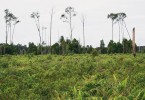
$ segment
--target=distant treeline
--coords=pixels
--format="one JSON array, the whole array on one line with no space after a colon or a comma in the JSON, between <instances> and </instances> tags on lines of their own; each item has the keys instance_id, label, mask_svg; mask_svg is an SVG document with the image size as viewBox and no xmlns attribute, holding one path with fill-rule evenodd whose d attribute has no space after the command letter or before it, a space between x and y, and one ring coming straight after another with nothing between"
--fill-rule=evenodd
<instances>
[{"instance_id":1,"label":"distant treeline","mask_svg":"<svg viewBox=\"0 0 145 100\"><path fill-rule=\"evenodd\" d=\"M73 39L72 41L68 39L64 39L64 38L62 35L59 41L59 42L54 43L51 47L44 44L40 45L36 45L32 42L29 43L28 46L19 44L16 45L12 44L0 44L0 55L8 54L12 55L21 54L33 54L37 55L42 54L50 54L48 53L55 54L63 55L68 54L80 54L87 53L89 54L93 52L94 51L96 51L101 54L105 54L118 53L132 53L132 41L130 40L124 39L122 43L118 42L116 43L111 40L110 41L107 47L106 48L103 40L100 41L100 47L94 48L90 45L85 46L85 47L81 45L77 39ZM136 51L138 51L137 45L136 47ZM143 49L142 52L145 52L145 49Z\"/></svg>"}]
</instances>

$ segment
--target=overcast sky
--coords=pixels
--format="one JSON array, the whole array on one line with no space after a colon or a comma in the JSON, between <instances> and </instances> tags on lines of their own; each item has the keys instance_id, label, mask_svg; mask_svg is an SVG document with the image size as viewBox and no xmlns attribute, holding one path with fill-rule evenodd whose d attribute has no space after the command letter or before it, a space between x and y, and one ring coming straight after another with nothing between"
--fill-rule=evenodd
<instances>
[{"instance_id":1,"label":"overcast sky","mask_svg":"<svg viewBox=\"0 0 145 100\"><path fill-rule=\"evenodd\" d=\"M14 44L28 44L28 42L34 42L35 44L39 43L39 38L36 26L34 20L30 18L30 13L38 11L40 14L40 20L41 26L43 26L47 27L47 43L48 45L49 31L50 16L50 12L53 7L54 11L53 25L52 36L52 43L58 42L59 36L63 35L65 38L69 38L69 28L67 23L63 23L60 19L61 14L63 14L66 7L71 6L73 7L77 14L77 16L72 19L73 21L73 25L74 29L73 34L73 38L79 39L82 44L83 39L82 38L82 31L81 16L84 15L85 17L85 28L86 44L91 45L94 47L98 47L100 44L100 40L103 39L107 47L109 40L111 40L111 20L106 18L109 13L116 13L123 12L127 14L127 18L125 18L125 21L127 25L130 35L132 34L132 28L135 27L136 29L136 41L137 45L145 45L145 0L0 0L0 43L4 43L5 41L5 32L4 9L8 9L16 16L20 18L18 19L22 22L16 25L16 27L14 37ZM118 28L117 24L115 24L114 29L114 41L118 42L119 38L118 33ZM130 38L129 37L126 31L125 32L125 36L128 40Z\"/></svg>"}]
</instances>

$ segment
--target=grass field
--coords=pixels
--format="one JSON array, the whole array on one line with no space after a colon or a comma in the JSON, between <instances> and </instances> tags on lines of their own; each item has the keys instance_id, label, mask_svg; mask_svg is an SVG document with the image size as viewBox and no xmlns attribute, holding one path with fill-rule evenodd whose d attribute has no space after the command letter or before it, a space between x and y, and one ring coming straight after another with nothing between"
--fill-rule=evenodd
<instances>
[{"instance_id":1,"label":"grass field","mask_svg":"<svg viewBox=\"0 0 145 100\"><path fill-rule=\"evenodd\" d=\"M145 54L137 54L136 59L130 54L102 55L94 56L86 54L81 55L70 55L66 56L56 55L38 55L40 56L32 55L24 55L14 56L6 55L0 57L0 100L145 100Z\"/></svg>"}]
</instances>

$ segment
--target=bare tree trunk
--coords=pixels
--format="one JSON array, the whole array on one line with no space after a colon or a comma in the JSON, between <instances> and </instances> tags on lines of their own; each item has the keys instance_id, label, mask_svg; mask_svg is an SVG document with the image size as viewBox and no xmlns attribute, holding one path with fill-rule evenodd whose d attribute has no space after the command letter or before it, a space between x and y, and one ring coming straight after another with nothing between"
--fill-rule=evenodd
<instances>
[{"instance_id":1,"label":"bare tree trunk","mask_svg":"<svg viewBox=\"0 0 145 100\"><path fill-rule=\"evenodd\" d=\"M41 36L40 31L40 27L39 18L37 23L36 18L33 19L35 19L35 23L39 34L40 44L41 46Z\"/></svg>"},{"instance_id":2,"label":"bare tree trunk","mask_svg":"<svg viewBox=\"0 0 145 100\"><path fill-rule=\"evenodd\" d=\"M10 25L10 43L11 45L11 40L12 36L11 31L11 22Z\"/></svg>"},{"instance_id":3,"label":"bare tree trunk","mask_svg":"<svg viewBox=\"0 0 145 100\"><path fill-rule=\"evenodd\" d=\"M83 18L83 44L85 48L85 23Z\"/></svg>"},{"instance_id":4,"label":"bare tree trunk","mask_svg":"<svg viewBox=\"0 0 145 100\"><path fill-rule=\"evenodd\" d=\"M41 37L40 28L38 29L40 41L40 52L42 55L42 46Z\"/></svg>"},{"instance_id":5,"label":"bare tree trunk","mask_svg":"<svg viewBox=\"0 0 145 100\"><path fill-rule=\"evenodd\" d=\"M131 39L129 32L126 25L125 21L123 20L126 30L130 39Z\"/></svg>"},{"instance_id":6,"label":"bare tree trunk","mask_svg":"<svg viewBox=\"0 0 145 100\"><path fill-rule=\"evenodd\" d=\"M133 28L133 33L132 42L133 52L132 50L133 53L134 58L136 56L135 43L135 28Z\"/></svg>"},{"instance_id":7,"label":"bare tree trunk","mask_svg":"<svg viewBox=\"0 0 145 100\"><path fill-rule=\"evenodd\" d=\"M6 52L6 46L8 43L8 23L6 21L6 44L4 46L4 55Z\"/></svg>"},{"instance_id":8,"label":"bare tree trunk","mask_svg":"<svg viewBox=\"0 0 145 100\"><path fill-rule=\"evenodd\" d=\"M112 42L113 40L113 19L112 21Z\"/></svg>"},{"instance_id":9,"label":"bare tree trunk","mask_svg":"<svg viewBox=\"0 0 145 100\"><path fill-rule=\"evenodd\" d=\"M70 11L70 17L69 15L70 19L70 23L69 21L70 27L70 38L72 42L72 20L71 22L72 18L71 19L72 16Z\"/></svg>"},{"instance_id":10,"label":"bare tree trunk","mask_svg":"<svg viewBox=\"0 0 145 100\"><path fill-rule=\"evenodd\" d=\"M46 36L46 30L47 28L45 26L45 32L44 30L45 34L45 43L47 43Z\"/></svg>"},{"instance_id":11,"label":"bare tree trunk","mask_svg":"<svg viewBox=\"0 0 145 100\"><path fill-rule=\"evenodd\" d=\"M83 32L83 51L86 52L85 49L85 20L84 16L82 16L82 20Z\"/></svg>"},{"instance_id":12,"label":"bare tree trunk","mask_svg":"<svg viewBox=\"0 0 145 100\"><path fill-rule=\"evenodd\" d=\"M42 33L41 31L42 35L42 46L44 41L43 39L43 36L44 32L43 34L44 30L44 27L42 27Z\"/></svg>"},{"instance_id":13,"label":"bare tree trunk","mask_svg":"<svg viewBox=\"0 0 145 100\"><path fill-rule=\"evenodd\" d=\"M120 42L120 22L118 20L119 32L119 44Z\"/></svg>"},{"instance_id":14,"label":"bare tree trunk","mask_svg":"<svg viewBox=\"0 0 145 100\"><path fill-rule=\"evenodd\" d=\"M3 45L4 44L0 45L0 55L2 55L2 49Z\"/></svg>"},{"instance_id":15,"label":"bare tree trunk","mask_svg":"<svg viewBox=\"0 0 145 100\"><path fill-rule=\"evenodd\" d=\"M50 22L50 54L52 54L51 41L52 29L53 16L53 8L50 14L51 17Z\"/></svg>"},{"instance_id":16,"label":"bare tree trunk","mask_svg":"<svg viewBox=\"0 0 145 100\"><path fill-rule=\"evenodd\" d=\"M15 28L15 24L13 28L12 38L12 42L13 44L13 39Z\"/></svg>"},{"instance_id":17,"label":"bare tree trunk","mask_svg":"<svg viewBox=\"0 0 145 100\"><path fill-rule=\"evenodd\" d=\"M123 43L122 41L123 49L123 53L125 53L125 49L124 51L125 47L124 42L124 32L123 21L121 19L121 29L122 35L122 39Z\"/></svg>"},{"instance_id":18,"label":"bare tree trunk","mask_svg":"<svg viewBox=\"0 0 145 100\"><path fill-rule=\"evenodd\" d=\"M40 23L38 18L38 29L40 41L40 46L42 44L41 37L40 27Z\"/></svg>"},{"instance_id":19,"label":"bare tree trunk","mask_svg":"<svg viewBox=\"0 0 145 100\"><path fill-rule=\"evenodd\" d=\"M7 45L8 33L8 26L6 22L6 43Z\"/></svg>"},{"instance_id":20,"label":"bare tree trunk","mask_svg":"<svg viewBox=\"0 0 145 100\"><path fill-rule=\"evenodd\" d=\"M42 42L41 44L41 38L40 25L39 19L38 17L36 22L36 18L34 18L35 20L36 26L39 34L40 44L40 52L42 55L42 46L41 48L42 44L41 46Z\"/></svg>"}]
</instances>

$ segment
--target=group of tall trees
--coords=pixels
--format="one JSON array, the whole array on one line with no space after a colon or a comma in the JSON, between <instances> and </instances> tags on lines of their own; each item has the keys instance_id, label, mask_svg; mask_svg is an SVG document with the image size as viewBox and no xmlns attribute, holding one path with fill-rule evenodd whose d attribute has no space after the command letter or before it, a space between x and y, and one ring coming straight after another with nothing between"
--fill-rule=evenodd
<instances>
[{"instance_id":1,"label":"group of tall trees","mask_svg":"<svg viewBox=\"0 0 145 100\"><path fill-rule=\"evenodd\" d=\"M131 38L129 32L126 25L125 20L124 19L128 16L124 13L112 13L108 14L107 18L110 18L112 22L112 41L113 43L113 38L114 28L114 24L118 23L119 31L119 44L121 41L120 39L122 34L122 40L123 51L122 51L124 54L125 50L125 45L123 41L125 40L124 33L126 29L127 32L130 40Z\"/></svg>"},{"instance_id":2,"label":"group of tall trees","mask_svg":"<svg viewBox=\"0 0 145 100\"><path fill-rule=\"evenodd\" d=\"M68 23L70 31L69 33L70 39L71 42L73 39L73 28L74 30L72 23L72 18L76 16L76 12L75 12L74 8L69 6L70 7L65 8L65 12L61 15L60 19L64 22ZM37 29L39 34L40 42L39 44L42 46L42 45L43 39L42 41L43 37L41 36L41 32L43 34L41 31L40 24L39 16L40 18L40 16L38 12L34 12L31 14L31 18L34 18ZM51 42L52 38L51 40L52 32L53 17L54 13L53 8L50 13L50 46L49 44L50 48L50 53L52 53L52 47L51 49L52 45ZM82 17L82 21L81 19L82 24L83 28L82 26L83 32L82 30L83 36L83 45L85 48L85 19L83 15Z\"/></svg>"},{"instance_id":3,"label":"group of tall trees","mask_svg":"<svg viewBox=\"0 0 145 100\"><path fill-rule=\"evenodd\" d=\"M4 19L5 17L6 31L6 44L8 44L8 35L10 39L10 44L14 43L13 42L14 34L16 23L17 25L20 21L18 19L18 17L17 17L7 9L3 11L5 12L5 14Z\"/></svg>"},{"instance_id":4,"label":"group of tall trees","mask_svg":"<svg viewBox=\"0 0 145 100\"><path fill-rule=\"evenodd\" d=\"M20 22L16 16L12 13L8 10L10 9L6 9L5 11L4 9L5 14L4 19L5 17L6 29L6 41L4 46L2 43L0 48L6 47L4 49L4 53L5 51L7 52L8 47L15 46L13 43L14 33L16 24L18 24ZM69 42L71 42L68 44L73 44L74 40L76 40L75 38L73 41L73 30L72 19L75 15L76 17L76 13L74 9L75 8L68 6L70 7L65 8L65 13L60 16L63 21L64 22L68 23L70 30L69 34L70 38ZM46 35L46 31L47 27L43 27L41 24L40 20L40 16L39 12L32 12L30 16L30 17L34 19L38 33L39 37L39 42L40 40L38 47L40 48L40 52L43 53L43 49L42 51L44 45L46 41L43 40L43 32L45 29L45 33ZM52 34L53 18L54 13L53 8L50 13L50 39L49 37L50 41L50 44L48 45L49 47L49 52L52 53L52 47L51 40ZM85 47L85 41L84 26L84 16L82 20L83 28L83 41ZM8 37L10 38L10 42L8 44ZM63 47L60 48L64 47L64 45L62 46L62 43L61 46ZM3 49L0 50L3 51ZM67 44L66 42L65 44ZM65 52L64 50L63 52ZM67 41L68 43L68 40Z\"/></svg>"},{"instance_id":5,"label":"group of tall trees","mask_svg":"<svg viewBox=\"0 0 145 100\"><path fill-rule=\"evenodd\" d=\"M130 39L130 34L129 33L124 19L128 16L124 13L111 13L109 14L108 14L107 18L110 18L112 22L112 40L113 40L114 26L114 24L118 23L119 31L119 43L120 41L120 36L122 33L122 41L125 37L124 36L124 30L126 30L129 36Z\"/></svg>"},{"instance_id":6,"label":"group of tall trees","mask_svg":"<svg viewBox=\"0 0 145 100\"><path fill-rule=\"evenodd\" d=\"M40 43L39 43L41 50L44 43L45 45L46 43L47 42L43 40L43 30L45 30L45 35L46 33L46 31L47 27L42 27L42 33L41 30L40 20L39 17L40 19L40 14L37 12L33 12L31 15L31 19L32 17L35 21L36 26L39 34ZM52 29L53 19L53 15L54 13L53 8L50 13L50 54L52 52L51 45L52 45L51 42L52 38L51 40L52 33ZM46 39L46 34L45 37ZM41 51L42 53L42 50Z\"/></svg>"},{"instance_id":7,"label":"group of tall trees","mask_svg":"<svg viewBox=\"0 0 145 100\"><path fill-rule=\"evenodd\" d=\"M65 9L65 13L61 15L61 20L62 18L64 23L65 22L69 23L70 32L69 36L70 34L70 39L72 42L72 34L73 30L72 23L72 17L77 15L75 13L75 12L73 7L68 7ZM39 44L42 46L42 42L45 42L41 39L43 38L41 34L42 33L43 34L41 31L40 22L39 18L40 16L38 12L34 12L31 14L31 18L34 18L37 29L39 34L40 42ZM52 38L51 40L52 34L52 30L53 26L52 28L53 23L53 19L54 11L53 8L50 13L50 39L49 37L50 41L50 45L49 43L50 49L50 53L52 53L52 51L51 46L52 46L51 42Z\"/></svg>"}]
</instances>

